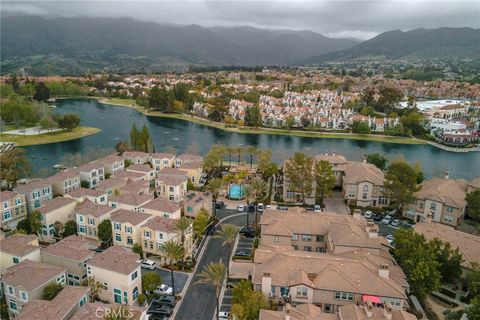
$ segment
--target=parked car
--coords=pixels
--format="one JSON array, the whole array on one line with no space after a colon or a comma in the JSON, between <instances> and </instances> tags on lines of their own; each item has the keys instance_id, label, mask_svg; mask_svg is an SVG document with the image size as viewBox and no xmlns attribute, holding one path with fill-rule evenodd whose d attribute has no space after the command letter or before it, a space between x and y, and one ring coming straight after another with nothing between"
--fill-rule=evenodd
<instances>
[{"instance_id":1,"label":"parked car","mask_svg":"<svg viewBox=\"0 0 480 320\"><path fill-rule=\"evenodd\" d=\"M392 243L394 240L394 236L390 234L391 235L387 235L386 238L386 239L389 244L393 244Z\"/></svg>"},{"instance_id":2,"label":"parked car","mask_svg":"<svg viewBox=\"0 0 480 320\"><path fill-rule=\"evenodd\" d=\"M369 210L368 210L364 212L364 217L367 219L372 219L373 215L373 212Z\"/></svg>"},{"instance_id":3,"label":"parked car","mask_svg":"<svg viewBox=\"0 0 480 320\"><path fill-rule=\"evenodd\" d=\"M229 312L225 311L220 311L219 314L219 319L221 320L225 320L229 319Z\"/></svg>"},{"instance_id":4,"label":"parked car","mask_svg":"<svg viewBox=\"0 0 480 320\"><path fill-rule=\"evenodd\" d=\"M239 232L240 234L248 238L254 238L256 233L255 230L255 228L251 227L249 227L245 226L241 228Z\"/></svg>"},{"instance_id":5,"label":"parked car","mask_svg":"<svg viewBox=\"0 0 480 320\"><path fill-rule=\"evenodd\" d=\"M250 213L254 213L255 211L255 205L251 204L247 207L249 208L246 210Z\"/></svg>"},{"instance_id":6,"label":"parked car","mask_svg":"<svg viewBox=\"0 0 480 320\"><path fill-rule=\"evenodd\" d=\"M223 201L217 201L215 204L216 209L222 209L225 205Z\"/></svg>"},{"instance_id":7,"label":"parked car","mask_svg":"<svg viewBox=\"0 0 480 320\"><path fill-rule=\"evenodd\" d=\"M165 284L161 284L161 285L157 287L154 291L154 293L159 294L164 294L171 295L173 291L172 287L169 286Z\"/></svg>"},{"instance_id":8,"label":"parked car","mask_svg":"<svg viewBox=\"0 0 480 320\"><path fill-rule=\"evenodd\" d=\"M156 266L156 263L154 261L146 259L141 259L140 262L141 267L145 269L154 270Z\"/></svg>"},{"instance_id":9,"label":"parked car","mask_svg":"<svg viewBox=\"0 0 480 320\"><path fill-rule=\"evenodd\" d=\"M235 254L235 256L240 257L250 257L251 255L252 254L246 251L236 251Z\"/></svg>"},{"instance_id":10,"label":"parked car","mask_svg":"<svg viewBox=\"0 0 480 320\"><path fill-rule=\"evenodd\" d=\"M237 211L240 212L244 212L245 208L246 207L242 204L239 204L237 207Z\"/></svg>"},{"instance_id":11,"label":"parked car","mask_svg":"<svg viewBox=\"0 0 480 320\"><path fill-rule=\"evenodd\" d=\"M401 227L407 228L411 228L414 226L410 223L405 221L403 221L401 225Z\"/></svg>"},{"instance_id":12,"label":"parked car","mask_svg":"<svg viewBox=\"0 0 480 320\"><path fill-rule=\"evenodd\" d=\"M207 227L207 229L206 233L209 235L213 235L215 233L216 229L215 225L213 224L211 224L211 225Z\"/></svg>"},{"instance_id":13,"label":"parked car","mask_svg":"<svg viewBox=\"0 0 480 320\"><path fill-rule=\"evenodd\" d=\"M157 298L154 298L152 301L152 305L167 305L173 307L175 306L177 301L175 297L176 296L163 294Z\"/></svg>"},{"instance_id":14,"label":"parked car","mask_svg":"<svg viewBox=\"0 0 480 320\"><path fill-rule=\"evenodd\" d=\"M381 222L383 224L387 225L392 221L393 217L389 215L386 215Z\"/></svg>"},{"instance_id":15,"label":"parked car","mask_svg":"<svg viewBox=\"0 0 480 320\"><path fill-rule=\"evenodd\" d=\"M286 211L288 211L288 207L286 206L277 206L277 210Z\"/></svg>"},{"instance_id":16,"label":"parked car","mask_svg":"<svg viewBox=\"0 0 480 320\"><path fill-rule=\"evenodd\" d=\"M392 226L396 227L400 225L402 221L399 219L394 219L391 223Z\"/></svg>"},{"instance_id":17,"label":"parked car","mask_svg":"<svg viewBox=\"0 0 480 320\"><path fill-rule=\"evenodd\" d=\"M271 210L272 208L272 206L270 205L266 205L265 209Z\"/></svg>"},{"instance_id":18,"label":"parked car","mask_svg":"<svg viewBox=\"0 0 480 320\"><path fill-rule=\"evenodd\" d=\"M319 205L315 205L314 208L314 212L319 213L321 212L321 206Z\"/></svg>"},{"instance_id":19,"label":"parked car","mask_svg":"<svg viewBox=\"0 0 480 320\"><path fill-rule=\"evenodd\" d=\"M257 206L257 211L259 212L263 212L265 208L263 204L261 203L260 202Z\"/></svg>"},{"instance_id":20,"label":"parked car","mask_svg":"<svg viewBox=\"0 0 480 320\"><path fill-rule=\"evenodd\" d=\"M383 216L380 214L374 214L373 216L373 220L377 222L379 222L383 220Z\"/></svg>"},{"instance_id":21,"label":"parked car","mask_svg":"<svg viewBox=\"0 0 480 320\"><path fill-rule=\"evenodd\" d=\"M168 317L172 315L173 311L171 307L167 305L156 305L152 304L150 308L148 309L147 314L151 315L155 317L162 317L160 316Z\"/></svg>"}]
</instances>

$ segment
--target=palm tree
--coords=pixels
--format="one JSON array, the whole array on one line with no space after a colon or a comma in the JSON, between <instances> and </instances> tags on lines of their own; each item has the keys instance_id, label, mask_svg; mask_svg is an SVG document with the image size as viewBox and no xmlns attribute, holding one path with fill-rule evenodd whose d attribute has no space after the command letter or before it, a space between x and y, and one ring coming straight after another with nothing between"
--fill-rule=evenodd
<instances>
[{"instance_id":1,"label":"palm tree","mask_svg":"<svg viewBox=\"0 0 480 320\"><path fill-rule=\"evenodd\" d=\"M254 191L251 185L246 185L244 188L244 195L247 205L247 212L246 216L247 222L246 224L248 227L249 223L249 214L248 210L251 200L254 199Z\"/></svg>"},{"instance_id":2,"label":"palm tree","mask_svg":"<svg viewBox=\"0 0 480 320\"><path fill-rule=\"evenodd\" d=\"M206 187L208 191L212 192L212 196L214 204L213 203L214 209L214 216L216 216L216 202L219 194L223 186L224 181L220 178L214 178L210 180L209 181Z\"/></svg>"},{"instance_id":3,"label":"palm tree","mask_svg":"<svg viewBox=\"0 0 480 320\"><path fill-rule=\"evenodd\" d=\"M247 153L249 154L250 158L250 168L252 168L253 164L253 156L256 152L256 150L255 146L251 146L251 145L247 147Z\"/></svg>"},{"instance_id":4,"label":"palm tree","mask_svg":"<svg viewBox=\"0 0 480 320\"><path fill-rule=\"evenodd\" d=\"M237 166L241 165L240 164L241 156L243 152L243 147L241 146L237 146L239 147L234 148L235 152L238 156Z\"/></svg>"},{"instance_id":5,"label":"palm tree","mask_svg":"<svg viewBox=\"0 0 480 320\"><path fill-rule=\"evenodd\" d=\"M231 167L232 159L232 154L234 151L233 149L235 148L229 147L227 145L226 149L226 153L230 154L229 155L229 167Z\"/></svg>"},{"instance_id":6,"label":"palm tree","mask_svg":"<svg viewBox=\"0 0 480 320\"><path fill-rule=\"evenodd\" d=\"M192 223L192 221L188 218L184 216L183 216L175 222L174 227L174 232L175 230L179 236L180 234L181 240L181 244L184 245L185 241L185 234L187 230L188 230Z\"/></svg>"},{"instance_id":7,"label":"palm tree","mask_svg":"<svg viewBox=\"0 0 480 320\"><path fill-rule=\"evenodd\" d=\"M225 272L226 268L224 264L221 259L217 262L211 262L203 268L202 272L198 275L200 279L195 284L207 284L215 286L216 300L216 319L219 320L219 299L220 293L222 286Z\"/></svg>"},{"instance_id":8,"label":"palm tree","mask_svg":"<svg viewBox=\"0 0 480 320\"><path fill-rule=\"evenodd\" d=\"M256 179L253 179L250 185L253 190L253 197L255 200L255 225L257 225L258 219L257 214L258 216L257 207L258 201L264 196L267 191L267 183L263 180L259 178L254 178Z\"/></svg>"},{"instance_id":9,"label":"palm tree","mask_svg":"<svg viewBox=\"0 0 480 320\"><path fill-rule=\"evenodd\" d=\"M175 295L174 276L173 270L173 266L176 262L184 257L185 252L184 248L182 244L176 241L172 240L168 240L160 246L160 251L167 260L168 258L171 273L172 291L172 295Z\"/></svg>"},{"instance_id":10,"label":"palm tree","mask_svg":"<svg viewBox=\"0 0 480 320\"><path fill-rule=\"evenodd\" d=\"M229 268L229 255L238 233L240 229L238 226L231 224L222 224L219 231L217 231L217 234L213 237L215 238L222 239L223 241L222 246L227 246L226 259L227 272L227 276L228 278Z\"/></svg>"}]
</instances>

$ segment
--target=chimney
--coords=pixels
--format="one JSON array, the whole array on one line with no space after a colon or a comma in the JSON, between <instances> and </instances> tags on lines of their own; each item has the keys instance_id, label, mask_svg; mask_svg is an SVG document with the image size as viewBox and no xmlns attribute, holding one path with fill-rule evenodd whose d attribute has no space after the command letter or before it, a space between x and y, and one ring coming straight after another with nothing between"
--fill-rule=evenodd
<instances>
[{"instance_id":1,"label":"chimney","mask_svg":"<svg viewBox=\"0 0 480 320\"><path fill-rule=\"evenodd\" d=\"M356 219L360 220L361 218L361 210L359 209L354 209L353 213L353 217Z\"/></svg>"},{"instance_id":2,"label":"chimney","mask_svg":"<svg viewBox=\"0 0 480 320\"><path fill-rule=\"evenodd\" d=\"M285 320L290 320L291 318L290 314L291 312L291 307L290 303L286 303L285 308L284 306Z\"/></svg>"},{"instance_id":3,"label":"chimney","mask_svg":"<svg viewBox=\"0 0 480 320\"><path fill-rule=\"evenodd\" d=\"M366 230L370 239L375 239L378 237L378 233L379 229L377 225L375 223L371 222L367 222L367 225Z\"/></svg>"},{"instance_id":4,"label":"chimney","mask_svg":"<svg viewBox=\"0 0 480 320\"><path fill-rule=\"evenodd\" d=\"M392 307L390 303L390 302L387 301L384 305L384 316L386 320L391 320L392 318Z\"/></svg>"},{"instance_id":5,"label":"chimney","mask_svg":"<svg viewBox=\"0 0 480 320\"><path fill-rule=\"evenodd\" d=\"M272 284L272 279L270 273L264 273L262 277L261 288L263 295L268 298L270 296Z\"/></svg>"},{"instance_id":6,"label":"chimney","mask_svg":"<svg viewBox=\"0 0 480 320\"><path fill-rule=\"evenodd\" d=\"M449 171L446 171L444 174L444 178L447 179L449 179Z\"/></svg>"},{"instance_id":7,"label":"chimney","mask_svg":"<svg viewBox=\"0 0 480 320\"><path fill-rule=\"evenodd\" d=\"M373 314L373 305L371 301L366 301L365 306L364 304L364 309L366 314L366 318L368 319L372 318Z\"/></svg>"},{"instance_id":8,"label":"chimney","mask_svg":"<svg viewBox=\"0 0 480 320\"><path fill-rule=\"evenodd\" d=\"M389 279L389 266L386 264L381 264L379 267L379 276L385 279Z\"/></svg>"}]
</instances>

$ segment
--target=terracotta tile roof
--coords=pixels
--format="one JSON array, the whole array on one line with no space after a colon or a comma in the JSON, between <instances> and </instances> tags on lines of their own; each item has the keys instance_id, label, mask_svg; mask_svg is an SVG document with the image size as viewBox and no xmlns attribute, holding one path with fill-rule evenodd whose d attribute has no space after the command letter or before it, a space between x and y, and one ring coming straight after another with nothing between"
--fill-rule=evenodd
<instances>
[{"instance_id":1,"label":"terracotta tile roof","mask_svg":"<svg viewBox=\"0 0 480 320\"><path fill-rule=\"evenodd\" d=\"M72 235L67 237L56 243L42 249L42 253L49 254L49 255L61 257L66 259L73 260L80 262L84 261L87 258L93 256L94 252L88 249L89 245L88 241L83 239L76 235Z\"/></svg>"},{"instance_id":2,"label":"terracotta tile roof","mask_svg":"<svg viewBox=\"0 0 480 320\"><path fill-rule=\"evenodd\" d=\"M469 185L470 186L474 188L480 189L480 177L478 177L472 180L468 183Z\"/></svg>"},{"instance_id":3,"label":"terracotta tile roof","mask_svg":"<svg viewBox=\"0 0 480 320\"><path fill-rule=\"evenodd\" d=\"M142 227L149 228L155 231L166 232L170 233L174 231L174 227L177 220L165 218L158 216L157 216L143 225Z\"/></svg>"},{"instance_id":4,"label":"terracotta tile roof","mask_svg":"<svg viewBox=\"0 0 480 320\"><path fill-rule=\"evenodd\" d=\"M115 179L132 180L137 180L143 178L145 175L143 173L128 171L120 171L111 176L110 179L115 178Z\"/></svg>"},{"instance_id":5,"label":"terracotta tile roof","mask_svg":"<svg viewBox=\"0 0 480 320\"><path fill-rule=\"evenodd\" d=\"M47 320L51 319L60 320L66 319L69 313L74 307L78 305L81 298L89 293L89 288L81 286L65 286L62 290L52 301L42 300L30 300L22 309L22 313L15 319L22 320L29 320L34 319Z\"/></svg>"},{"instance_id":6,"label":"terracotta tile roof","mask_svg":"<svg viewBox=\"0 0 480 320\"><path fill-rule=\"evenodd\" d=\"M462 265L467 268L471 268L471 263L480 263L480 237L456 230L452 227L433 222L431 223L417 223L414 227L415 231L425 236L427 240L437 238L450 243L454 249L457 247L462 254L464 259Z\"/></svg>"},{"instance_id":7,"label":"terracotta tile roof","mask_svg":"<svg viewBox=\"0 0 480 320\"><path fill-rule=\"evenodd\" d=\"M42 207L38 209L41 213L46 214L47 214L55 210L76 202L77 200L69 198L60 197L56 197L44 203Z\"/></svg>"},{"instance_id":8,"label":"terracotta tile roof","mask_svg":"<svg viewBox=\"0 0 480 320\"><path fill-rule=\"evenodd\" d=\"M354 304L350 304L348 305L340 306L338 309L339 315L341 319L356 320L385 320L390 319L385 316L385 312L384 308L378 307L372 307L371 311L372 315L368 317L364 306L358 306ZM391 320L417 320L416 316L405 311L393 309L391 312Z\"/></svg>"},{"instance_id":9,"label":"terracotta tile roof","mask_svg":"<svg viewBox=\"0 0 480 320\"><path fill-rule=\"evenodd\" d=\"M145 195L127 194L122 194L111 197L109 200L109 203L112 202L130 205L135 206L139 206L145 204L145 203L154 199L154 196L149 194Z\"/></svg>"},{"instance_id":10,"label":"terracotta tile roof","mask_svg":"<svg viewBox=\"0 0 480 320\"><path fill-rule=\"evenodd\" d=\"M142 314L146 313L148 307L144 307L128 306L129 305L122 306L115 304L105 304L98 302L93 303L88 303L81 308L70 320L99 320L98 315L100 313L104 314L104 310L113 308L124 307L128 309L132 315L130 320L138 320L143 319ZM103 312L97 312L97 310L101 310Z\"/></svg>"},{"instance_id":11,"label":"terracotta tile roof","mask_svg":"<svg viewBox=\"0 0 480 320\"><path fill-rule=\"evenodd\" d=\"M321 308L315 305L306 303L304 304L300 304L294 307L288 306L290 305L285 306L283 311L279 311L267 310L264 309L260 310L259 320L285 320L287 317L287 311L291 320L340 320L336 314L323 313Z\"/></svg>"},{"instance_id":12,"label":"terracotta tile roof","mask_svg":"<svg viewBox=\"0 0 480 320\"><path fill-rule=\"evenodd\" d=\"M19 193L12 191L3 191L0 193L0 197L1 201L5 201L10 200L16 198L19 194Z\"/></svg>"},{"instance_id":13,"label":"terracotta tile roof","mask_svg":"<svg viewBox=\"0 0 480 320\"><path fill-rule=\"evenodd\" d=\"M374 165L369 163L353 161L349 161L345 169L345 175L343 179L345 183L350 184L355 184L366 181L373 183L375 185L383 185L384 181L385 181L384 174L381 170Z\"/></svg>"},{"instance_id":14,"label":"terracotta tile roof","mask_svg":"<svg viewBox=\"0 0 480 320\"><path fill-rule=\"evenodd\" d=\"M65 272L67 270L27 259L22 261L18 264L7 269L6 273L3 276L3 281L9 285L16 286L22 286L29 291L31 291L41 286L47 282Z\"/></svg>"},{"instance_id":15,"label":"terracotta tile roof","mask_svg":"<svg viewBox=\"0 0 480 320\"><path fill-rule=\"evenodd\" d=\"M135 226L147 221L148 220L152 217L152 215L123 209L118 209L111 214L111 221L122 223L126 223L127 222Z\"/></svg>"},{"instance_id":16,"label":"terracotta tile roof","mask_svg":"<svg viewBox=\"0 0 480 320\"><path fill-rule=\"evenodd\" d=\"M105 191L112 188L119 188L123 187L127 185L127 181L124 179L116 178L113 176L108 179L100 181L97 185L96 190Z\"/></svg>"},{"instance_id":17,"label":"terracotta tile roof","mask_svg":"<svg viewBox=\"0 0 480 320\"><path fill-rule=\"evenodd\" d=\"M191 162L182 163L180 170L185 169L195 169L202 168L203 166L203 161L189 161Z\"/></svg>"},{"instance_id":18,"label":"terracotta tile roof","mask_svg":"<svg viewBox=\"0 0 480 320\"><path fill-rule=\"evenodd\" d=\"M181 185L181 184L186 182L187 181L187 177L185 176L160 176L162 177L158 177L157 179L159 182L169 186L176 186Z\"/></svg>"},{"instance_id":19,"label":"terracotta tile roof","mask_svg":"<svg viewBox=\"0 0 480 320\"><path fill-rule=\"evenodd\" d=\"M149 165L145 164L133 164L126 168L127 171L131 171L142 172L147 173L154 170Z\"/></svg>"},{"instance_id":20,"label":"terracotta tile roof","mask_svg":"<svg viewBox=\"0 0 480 320\"><path fill-rule=\"evenodd\" d=\"M163 159L168 158L166 159L171 159L175 157L175 155L171 153L152 153L151 156L152 159Z\"/></svg>"},{"instance_id":21,"label":"terracotta tile roof","mask_svg":"<svg viewBox=\"0 0 480 320\"><path fill-rule=\"evenodd\" d=\"M186 177L186 173L178 168L165 168L163 169L157 173L157 177L162 178L165 176L173 176Z\"/></svg>"},{"instance_id":22,"label":"terracotta tile roof","mask_svg":"<svg viewBox=\"0 0 480 320\"><path fill-rule=\"evenodd\" d=\"M337 164L346 164L347 162L346 158L342 155L336 154L320 154L315 156L315 160L318 161L324 160L330 162L328 163Z\"/></svg>"},{"instance_id":23,"label":"terracotta tile roof","mask_svg":"<svg viewBox=\"0 0 480 320\"><path fill-rule=\"evenodd\" d=\"M111 271L127 275L131 273L140 266L139 261L140 257L137 253L133 253L129 251L125 248L118 246L113 246L100 253L96 255L87 263L92 266L102 268Z\"/></svg>"},{"instance_id":24,"label":"terracotta tile roof","mask_svg":"<svg viewBox=\"0 0 480 320\"><path fill-rule=\"evenodd\" d=\"M97 190L98 189L82 188L78 188L66 194L69 197L78 199L80 198L88 196L93 197L99 197L103 195L107 195L105 191Z\"/></svg>"},{"instance_id":25,"label":"terracotta tile roof","mask_svg":"<svg viewBox=\"0 0 480 320\"><path fill-rule=\"evenodd\" d=\"M147 209L164 212L171 213L173 213L179 210L180 208L179 204L177 202L169 201L161 198L157 198L153 200L142 206L142 208Z\"/></svg>"},{"instance_id":26,"label":"terracotta tile roof","mask_svg":"<svg viewBox=\"0 0 480 320\"><path fill-rule=\"evenodd\" d=\"M125 159L130 158L141 157L139 158L149 157L149 154L144 152L136 151L125 151L122 156Z\"/></svg>"},{"instance_id":27,"label":"terracotta tile roof","mask_svg":"<svg viewBox=\"0 0 480 320\"><path fill-rule=\"evenodd\" d=\"M112 154L105 157L97 159L96 161L101 164L107 164L109 165L115 162L125 161L124 160L121 156L120 156L116 154Z\"/></svg>"},{"instance_id":28,"label":"terracotta tile roof","mask_svg":"<svg viewBox=\"0 0 480 320\"><path fill-rule=\"evenodd\" d=\"M94 217L98 218L106 214L115 210L115 209L110 207L106 205L102 205L96 204L87 199L81 203L76 205L75 211L79 214L86 215L90 215Z\"/></svg>"},{"instance_id":29,"label":"terracotta tile roof","mask_svg":"<svg viewBox=\"0 0 480 320\"><path fill-rule=\"evenodd\" d=\"M127 185L119 189L119 192L122 194L128 193L131 194L138 194L143 191L150 188L149 187L150 183L147 181L142 180L140 181L133 182L129 181Z\"/></svg>"},{"instance_id":30,"label":"terracotta tile roof","mask_svg":"<svg viewBox=\"0 0 480 320\"><path fill-rule=\"evenodd\" d=\"M180 160L183 162L187 162L198 161L203 162L203 157L199 155L189 154L183 154L178 156L177 155L176 159Z\"/></svg>"},{"instance_id":31,"label":"terracotta tile roof","mask_svg":"<svg viewBox=\"0 0 480 320\"><path fill-rule=\"evenodd\" d=\"M47 187L51 185L51 182L48 181L44 179L33 179L24 184L18 184L16 188L14 189L16 192L26 194L31 192L35 190L36 189L42 189Z\"/></svg>"},{"instance_id":32,"label":"terracotta tile roof","mask_svg":"<svg viewBox=\"0 0 480 320\"><path fill-rule=\"evenodd\" d=\"M29 253L39 249L38 243L36 235L24 235L18 233L4 239L0 240L0 252L2 252L21 257Z\"/></svg>"},{"instance_id":33,"label":"terracotta tile roof","mask_svg":"<svg viewBox=\"0 0 480 320\"><path fill-rule=\"evenodd\" d=\"M52 183L59 182L63 182L64 180L77 178L80 179L79 173L73 170L67 170L55 174L55 175L48 177L46 179Z\"/></svg>"},{"instance_id":34,"label":"terracotta tile roof","mask_svg":"<svg viewBox=\"0 0 480 320\"><path fill-rule=\"evenodd\" d=\"M435 178L432 179L426 180L421 183L421 189L413 195L418 199L431 200L443 203L446 205L458 208L462 208L467 204L465 199L468 182L462 179L455 179Z\"/></svg>"},{"instance_id":35,"label":"terracotta tile roof","mask_svg":"<svg viewBox=\"0 0 480 320\"><path fill-rule=\"evenodd\" d=\"M76 168L75 170L79 172L89 172L93 170L103 169L104 167L105 166L101 163L95 162L90 162L81 165Z\"/></svg>"}]
</instances>

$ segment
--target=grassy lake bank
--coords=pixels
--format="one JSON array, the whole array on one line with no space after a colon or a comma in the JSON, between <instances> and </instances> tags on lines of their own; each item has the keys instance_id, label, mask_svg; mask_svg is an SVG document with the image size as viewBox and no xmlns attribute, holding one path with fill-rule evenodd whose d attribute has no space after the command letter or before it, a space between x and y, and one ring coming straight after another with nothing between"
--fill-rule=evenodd
<instances>
[{"instance_id":1,"label":"grassy lake bank","mask_svg":"<svg viewBox=\"0 0 480 320\"><path fill-rule=\"evenodd\" d=\"M101 129L90 127L79 126L70 131L65 130L56 132L47 133L36 135L15 135L3 133L0 134L0 140L3 142L15 142L17 146L28 146L45 144L61 142L66 141L73 140L93 135L101 131Z\"/></svg>"}]
</instances>

